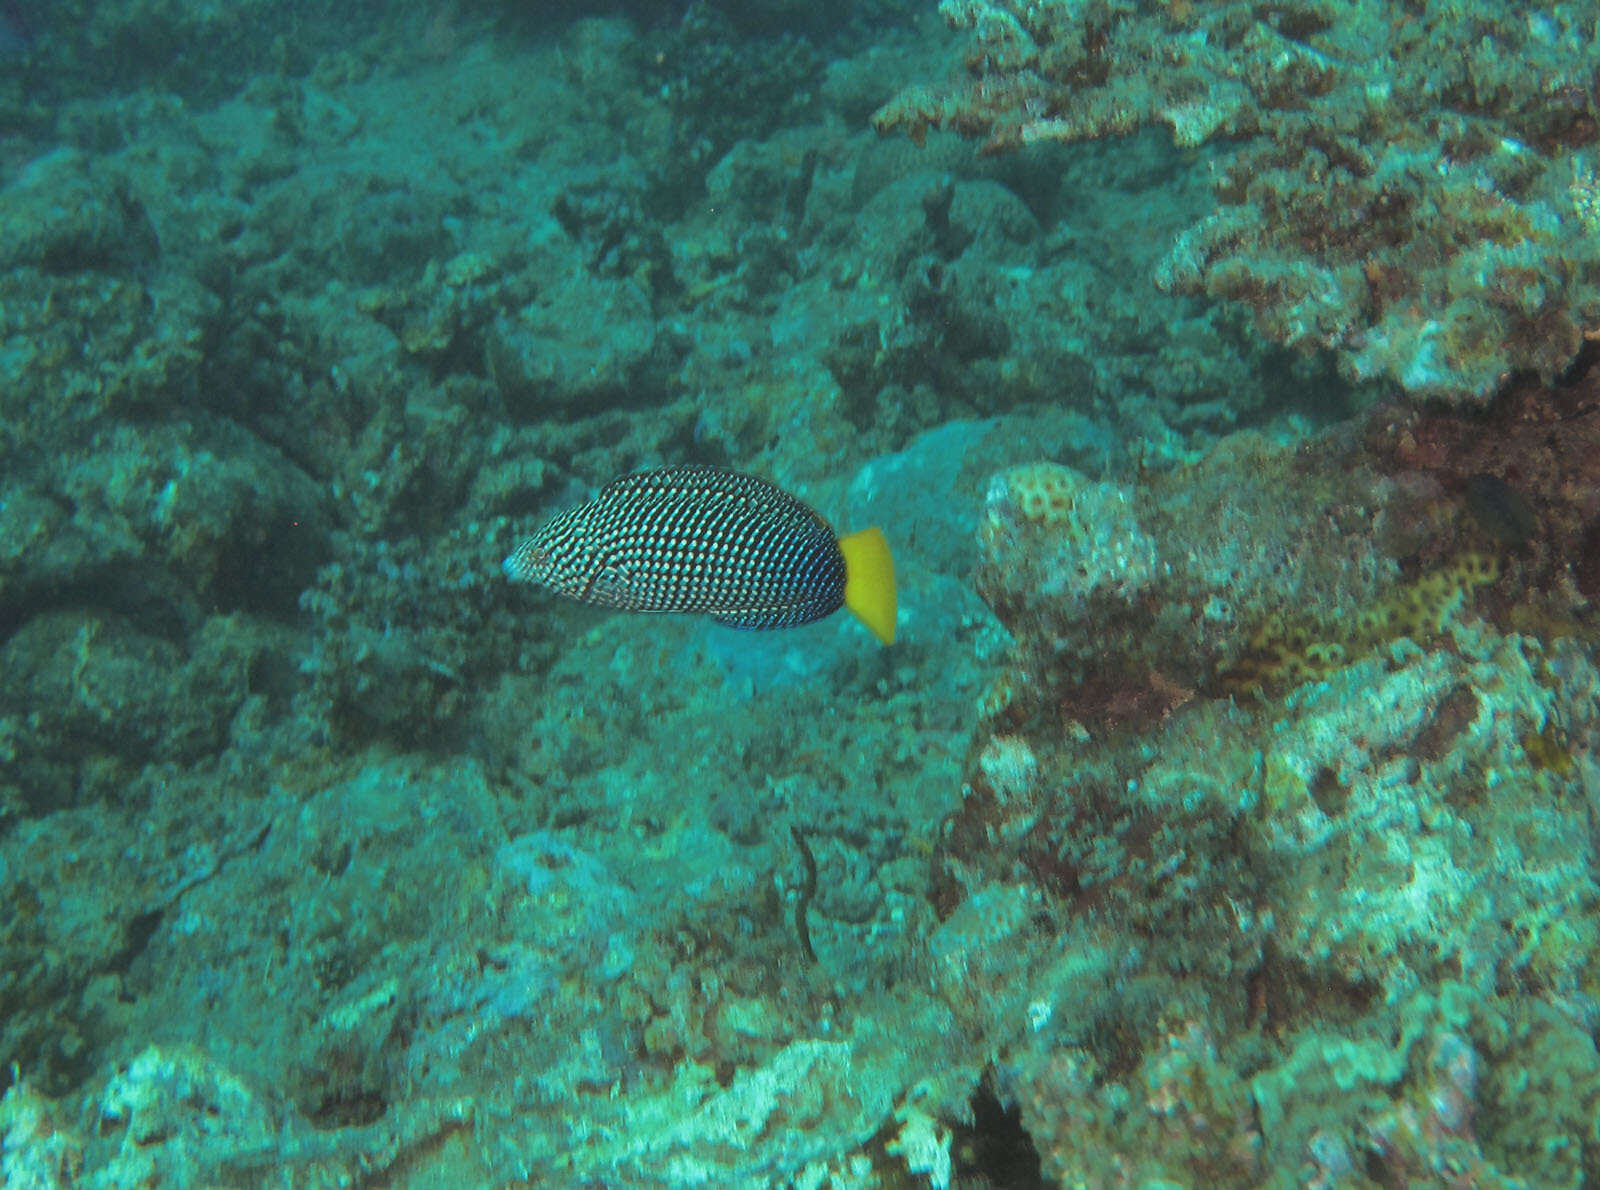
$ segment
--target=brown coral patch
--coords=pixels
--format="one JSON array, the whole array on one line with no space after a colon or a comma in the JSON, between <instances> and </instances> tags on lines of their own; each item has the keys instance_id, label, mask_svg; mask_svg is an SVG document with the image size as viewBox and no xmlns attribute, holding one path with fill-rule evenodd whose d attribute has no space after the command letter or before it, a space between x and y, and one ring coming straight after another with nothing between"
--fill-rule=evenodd
<instances>
[{"instance_id":1,"label":"brown coral patch","mask_svg":"<svg viewBox=\"0 0 1600 1190\"><path fill-rule=\"evenodd\" d=\"M1441 492L1441 499L1457 508L1453 533L1431 533L1413 563L1423 568L1449 551L1472 547L1496 554L1511 565L1515 580L1501 592L1506 599L1552 600L1564 607L1575 597L1592 602L1600 592L1600 565L1595 559L1600 540L1600 367L1600 353L1591 343L1564 381L1549 386L1529 377L1511 383L1482 413L1428 407L1370 421L1367 440L1374 458L1409 486ZM1436 519L1438 509L1397 505L1393 514L1422 523Z\"/></svg>"},{"instance_id":2,"label":"brown coral patch","mask_svg":"<svg viewBox=\"0 0 1600 1190\"><path fill-rule=\"evenodd\" d=\"M1061 710L1067 720L1082 723L1093 729L1113 732L1142 729L1167 718L1173 711L1195 697L1196 692L1158 671L1152 670L1141 677L1120 672L1093 674L1067 691L1062 699Z\"/></svg>"},{"instance_id":3,"label":"brown coral patch","mask_svg":"<svg viewBox=\"0 0 1600 1190\"><path fill-rule=\"evenodd\" d=\"M1453 689L1440 703L1413 743L1412 752L1421 760L1432 763L1442 760L1455 745L1457 738L1476 718L1480 709L1479 696L1470 686L1462 685Z\"/></svg>"},{"instance_id":4,"label":"brown coral patch","mask_svg":"<svg viewBox=\"0 0 1600 1190\"><path fill-rule=\"evenodd\" d=\"M1600 518L1596 518L1586 524L1577 537L1577 548L1574 563L1574 577L1579 592L1592 603L1600 599Z\"/></svg>"},{"instance_id":5,"label":"brown coral patch","mask_svg":"<svg viewBox=\"0 0 1600 1190\"><path fill-rule=\"evenodd\" d=\"M1367 1012L1380 994L1380 989L1370 981L1350 977L1300 956L1286 954L1270 938L1263 948L1261 960L1244 978L1245 1016L1247 1023L1275 1036L1286 1034L1311 1019L1323 1022L1355 1020Z\"/></svg>"}]
</instances>

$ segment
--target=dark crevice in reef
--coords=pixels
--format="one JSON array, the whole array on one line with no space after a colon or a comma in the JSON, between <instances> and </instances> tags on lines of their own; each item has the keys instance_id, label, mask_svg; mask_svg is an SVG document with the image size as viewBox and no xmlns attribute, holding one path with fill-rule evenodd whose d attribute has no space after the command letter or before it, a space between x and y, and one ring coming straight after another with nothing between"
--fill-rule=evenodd
<instances>
[{"instance_id":1,"label":"dark crevice in reef","mask_svg":"<svg viewBox=\"0 0 1600 1190\"><path fill-rule=\"evenodd\" d=\"M985 1184L997 1190L1048 1190L1037 1149L1022 1124L1018 1107L1005 1107L985 1079L971 1098L972 1125L957 1128L952 1151L962 1174L981 1176Z\"/></svg>"}]
</instances>

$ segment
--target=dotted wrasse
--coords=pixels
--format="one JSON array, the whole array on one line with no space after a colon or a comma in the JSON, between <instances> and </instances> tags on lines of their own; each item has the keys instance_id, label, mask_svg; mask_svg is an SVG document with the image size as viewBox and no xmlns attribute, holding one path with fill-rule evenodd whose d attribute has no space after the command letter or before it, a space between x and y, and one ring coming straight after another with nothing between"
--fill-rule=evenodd
<instances>
[{"instance_id":1,"label":"dotted wrasse","mask_svg":"<svg viewBox=\"0 0 1600 1190\"><path fill-rule=\"evenodd\" d=\"M845 606L886 645L894 640L897 602L892 557L883 533L874 527L839 539L816 511L785 491L758 477L710 467L682 466L625 476L610 483L592 500L557 514L504 561L503 570L512 581L532 582L584 603L623 610L710 614L717 622L752 629L789 627L815 621Z\"/></svg>"}]
</instances>

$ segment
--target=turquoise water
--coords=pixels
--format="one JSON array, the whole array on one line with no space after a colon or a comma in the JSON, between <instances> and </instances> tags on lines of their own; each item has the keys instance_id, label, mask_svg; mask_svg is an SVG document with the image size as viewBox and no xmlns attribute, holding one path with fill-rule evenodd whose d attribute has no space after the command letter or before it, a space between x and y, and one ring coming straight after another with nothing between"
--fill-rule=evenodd
<instances>
[{"instance_id":1,"label":"turquoise water","mask_svg":"<svg viewBox=\"0 0 1600 1190\"><path fill-rule=\"evenodd\" d=\"M1600 1185L1600 949L1595 886L1600 806L1600 383L1589 340L1600 331L1600 6L923 0L393 4L13 3L0 12L0 1173L5 1187L291 1186L856 1188L1573 1186ZM888 647L846 611L777 632L595 606L504 577L516 545L623 474L689 463L760 475L846 533L879 526L894 553L899 617Z\"/></svg>"}]
</instances>

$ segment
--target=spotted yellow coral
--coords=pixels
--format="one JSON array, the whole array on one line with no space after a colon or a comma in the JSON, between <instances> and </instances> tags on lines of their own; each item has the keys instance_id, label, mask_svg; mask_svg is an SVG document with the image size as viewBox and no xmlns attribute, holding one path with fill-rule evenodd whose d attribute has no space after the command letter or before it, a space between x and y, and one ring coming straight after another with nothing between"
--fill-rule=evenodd
<instances>
[{"instance_id":1,"label":"spotted yellow coral","mask_svg":"<svg viewBox=\"0 0 1600 1190\"><path fill-rule=\"evenodd\" d=\"M1322 621L1291 619L1282 615L1270 618L1255 629L1243 654L1220 671L1217 681L1221 692L1238 695L1283 691L1308 681L1325 680L1336 671L1389 642L1403 638L1425 641L1439 634L1450 617L1474 589L1492 583L1499 575L1499 561L1491 555L1468 551L1390 591L1383 599L1353 616Z\"/></svg>"}]
</instances>

